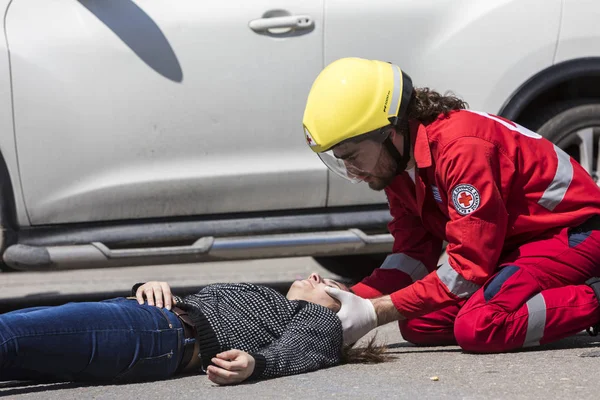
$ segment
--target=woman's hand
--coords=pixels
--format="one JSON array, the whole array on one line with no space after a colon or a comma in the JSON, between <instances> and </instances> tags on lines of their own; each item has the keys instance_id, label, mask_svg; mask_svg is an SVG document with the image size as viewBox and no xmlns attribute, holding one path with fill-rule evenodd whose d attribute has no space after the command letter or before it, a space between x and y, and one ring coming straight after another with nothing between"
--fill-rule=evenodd
<instances>
[{"instance_id":1,"label":"woman's hand","mask_svg":"<svg viewBox=\"0 0 600 400\"><path fill-rule=\"evenodd\" d=\"M144 304L144 299L145 297L149 305L162 308L164 303L166 309L171 310L171 308L176 302L173 295L172 295L170 287L167 282L150 281L144 284L139 287L136 292L136 298L139 304Z\"/></svg>"},{"instance_id":2,"label":"woman's hand","mask_svg":"<svg viewBox=\"0 0 600 400\"><path fill-rule=\"evenodd\" d=\"M215 355L217 356L211 359L216 366L210 365L207 369L208 378L213 382L220 385L227 385L240 383L252 375L255 367L255 359L249 354L243 351L234 349Z\"/></svg>"}]
</instances>

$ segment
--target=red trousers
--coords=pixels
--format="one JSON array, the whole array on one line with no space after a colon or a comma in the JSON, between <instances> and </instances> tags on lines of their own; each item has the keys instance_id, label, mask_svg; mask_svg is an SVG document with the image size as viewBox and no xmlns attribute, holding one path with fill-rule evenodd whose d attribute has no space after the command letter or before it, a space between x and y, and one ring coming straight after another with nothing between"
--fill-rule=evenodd
<instances>
[{"instance_id":1,"label":"red trousers","mask_svg":"<svg viewBox=\"0 0 600 400\"><path fill-rule=\"evenodd\" d=\"M545 238L523 245L501 262L499 271L479 290L468 299L462 300L456 304L418 318L398 322L404 340L420 345L438 345L457 344L467 351L476 352L500 352L547 343L572 335L600 322L600 304L591 287L584 284L587 279L600 276L600 231L575 228L564 228Z\"/></svg>"}]
</instances>

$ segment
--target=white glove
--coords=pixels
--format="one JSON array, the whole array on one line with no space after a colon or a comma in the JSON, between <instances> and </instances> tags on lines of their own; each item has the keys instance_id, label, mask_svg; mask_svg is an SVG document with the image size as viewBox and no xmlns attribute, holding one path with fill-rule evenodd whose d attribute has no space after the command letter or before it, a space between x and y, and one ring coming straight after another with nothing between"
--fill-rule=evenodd
<instances>
[{"instance_id":1,"label":"white glove","mask_svg":"<svg viewBox=\"0 0 600 400\"><path fill-rule=\"evenodd\" d=\"M343 332L343 341L345 345L353 344L370 331L377 327L377 317L374 306L370 300L364 299L350 292L340 290L339 288L327 287L325 289L330 296L341 302L341 308L337 315L342 322Z\"/></svg>"}]
</instances>

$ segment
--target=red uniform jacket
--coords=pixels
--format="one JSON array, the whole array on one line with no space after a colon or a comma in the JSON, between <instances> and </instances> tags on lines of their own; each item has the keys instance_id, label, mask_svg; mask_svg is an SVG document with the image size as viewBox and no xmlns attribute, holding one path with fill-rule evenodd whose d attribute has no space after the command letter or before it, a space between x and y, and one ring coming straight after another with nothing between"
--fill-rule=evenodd
<instances>
[{"instance_id":1,"label":"red uniform jacket","mask_svg":"<svg viewBox=\"0 0 600 400\"><path fill-rule=\"evenodd\" d=\"M358 295L367 298L389 293L395 306L404 317L413 318L436 310L471 295L486 282L497 269L502 255L554 228L578 225L594 214L600 214L600 189L585 170L554 144L522 126L493 115L463 109L440 118L427 126L413 124L412 132L416 170L415 182L406 172L400 175L385 189L393 218L388 227L395 240L392 253L380 268L351 289ZM443 240L447 241L448 262L437 266Z\"/></svg>"}]
</instances>

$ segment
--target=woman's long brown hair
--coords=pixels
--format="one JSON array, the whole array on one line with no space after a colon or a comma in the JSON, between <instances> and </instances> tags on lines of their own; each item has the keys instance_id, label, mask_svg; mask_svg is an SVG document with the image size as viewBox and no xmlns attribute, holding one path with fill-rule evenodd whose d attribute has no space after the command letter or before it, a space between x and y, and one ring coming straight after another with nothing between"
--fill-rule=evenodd
<instances>
[{"instance_id":1,"label":"woman's long brown hair","mask_svg":"<svg viewBox=\"0 0 600 400\"><path fill-rule=\"evenodd\" d=\"M366 346L357 347L347 346L343 346L341 360L341 364L352 363L373 364L380 363L392 360L394 357L387 353L386 354L387 347L384 345L377 345L375 342L376 336L374 336L367 342Z\"/></svg>"}]
</instances>

